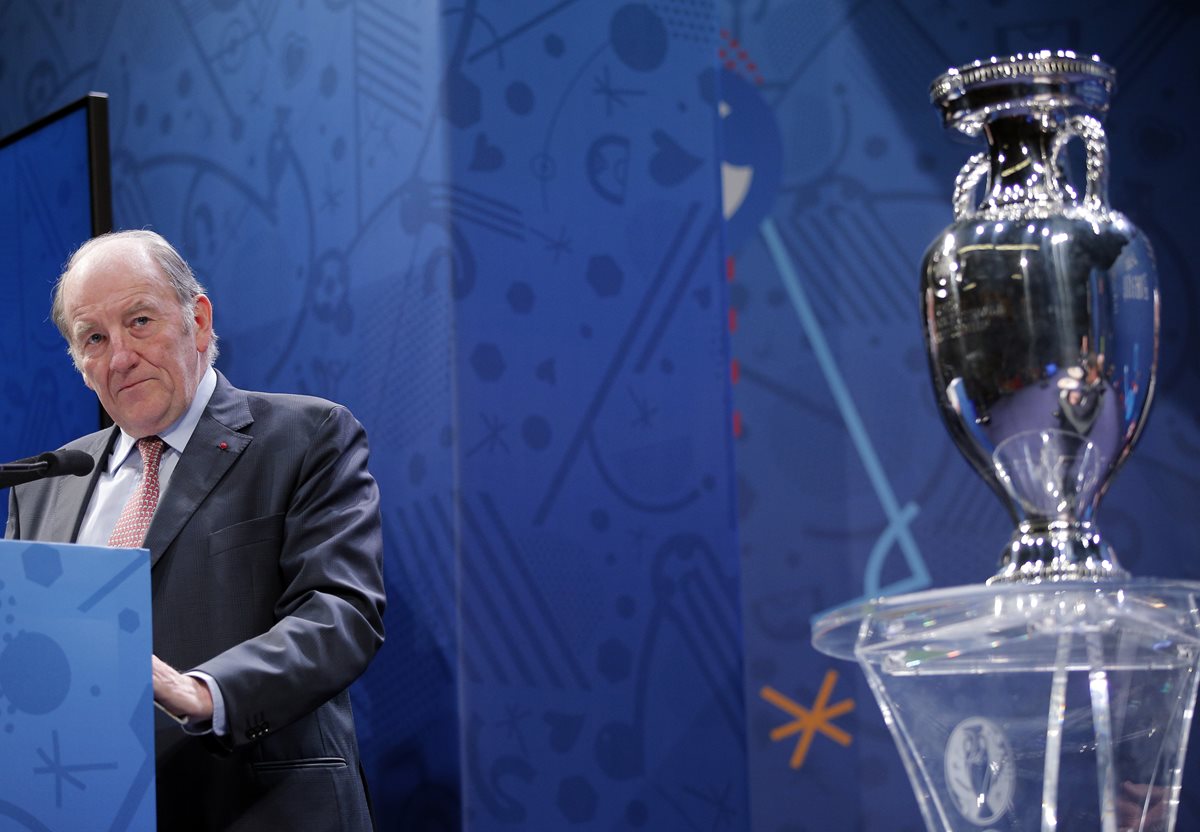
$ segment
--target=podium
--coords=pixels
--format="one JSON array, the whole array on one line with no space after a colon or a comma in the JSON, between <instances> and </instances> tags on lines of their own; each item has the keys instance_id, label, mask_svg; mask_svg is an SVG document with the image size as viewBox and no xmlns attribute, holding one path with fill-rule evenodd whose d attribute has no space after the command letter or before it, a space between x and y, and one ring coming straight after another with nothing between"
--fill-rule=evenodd
<instances>
[{"instance_id":1,"label":"podium","mask_svg":"<svg viewBox=\"0 0 1200 832\"><path fill-rule=\"evenodd\" d=\"M151 832L155 829L155 765L151 669L152 635L149 551L142 549L122 549L20 541L0 541L0 830Z\"/></svg>"}]
</instances>

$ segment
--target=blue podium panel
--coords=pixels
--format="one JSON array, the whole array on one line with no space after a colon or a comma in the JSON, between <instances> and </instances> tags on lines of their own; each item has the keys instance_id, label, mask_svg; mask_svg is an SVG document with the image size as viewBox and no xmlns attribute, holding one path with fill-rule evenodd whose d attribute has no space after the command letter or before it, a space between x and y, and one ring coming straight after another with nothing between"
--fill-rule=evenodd
<instances>
[{"instance_id":1,"label":"blue podium panel","mask_svg":"<svg viewBox=\"0 0 1200 832\"><path fill-rule=\"evenodd\" d=\"M155 830L153 713L150 658L152 653L149 556L147 551L19 541L0 541L0 831Z\"/></svg>"}]
</instances>

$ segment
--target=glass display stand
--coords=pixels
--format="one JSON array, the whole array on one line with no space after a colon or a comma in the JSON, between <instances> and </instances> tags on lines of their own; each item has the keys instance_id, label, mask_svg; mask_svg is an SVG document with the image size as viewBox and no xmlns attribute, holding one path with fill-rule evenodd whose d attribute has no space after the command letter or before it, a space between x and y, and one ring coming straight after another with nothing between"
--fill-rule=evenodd
<instances>
[{"instance_id":1,"label":"glass display stand","mask_svg":"<svg viewBox=\"0 0 1200 832\"><path fill-rule=\"evenodd\" d=\"M1082 830L1159 832L1174 828L1183 763L1196 694L1200 644L1200 583L1128 579L977 585L900 595L826 613L814 625L814 645L827 654L857 661L865 673L899 749L928 828L958 832Z\"/></svg>"}]
</instances>

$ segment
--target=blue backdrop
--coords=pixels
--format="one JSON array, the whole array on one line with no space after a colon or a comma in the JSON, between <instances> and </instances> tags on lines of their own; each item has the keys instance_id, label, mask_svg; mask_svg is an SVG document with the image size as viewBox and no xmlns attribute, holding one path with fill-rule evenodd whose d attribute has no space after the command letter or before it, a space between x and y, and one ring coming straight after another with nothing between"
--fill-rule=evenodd
<instances>
[{"instance_id":1,"label":"blue backdrop","mask_svg":"<svg viewBox=\"0 0 1200 832\"><path fill-rule=\"evenodd\" d=\"M947 67L986 55L1050 47L1098 53L1119 69L1119 88L1110 122L1114 201L1157 247L1165 302L1159 399L1148 432L1099 515L1124 561L1139 574L1198 577L1196 498L1200 490L1194 281L1186 248L1195 214L1196 15L1180 3L771 0L426 4L401 0L176 0L161 2L0 3L0 132L6 132L94 88L109 92L116 225L152 226L180 244L213 292L224 370L240 386L314 392L346 402L367 425L385 501L389 643L355 691L363 744L385 828L501 830L919 830L921 821L894 748L858 669L817 654L808 643L813 614L868 593L981 580L992 571L1008 531L1001 508L955 452L935 415L920 340L916 280L923 248L949 221L952 178L972 150L947 138L927 102L928 82ZM841 710L806 742L800 713L822 703ZM1185 788L1180 830L1200 828L1199 790Z\"/></svg>"},{"instance_id":2,"label":"blue backdrop","mask_svg":"<svg viewBox=\"0 0 1200 832\"><path fill-rule=\"evenodd\" d=\"M65 343L48 315L48 300L66 252L107 220L93 217L89 163L89 105L74 103L30 132L6 138L0 150L0 227L7 230L0 238L0 342L0 459L3 463L54 448L44 442L62 442L58 437L83 434L95 429L99 413L96 397L81 384L71 361L63 361ZM7 500L0 507L0 518L7 519Z\"/></svg>"}]
</instances>

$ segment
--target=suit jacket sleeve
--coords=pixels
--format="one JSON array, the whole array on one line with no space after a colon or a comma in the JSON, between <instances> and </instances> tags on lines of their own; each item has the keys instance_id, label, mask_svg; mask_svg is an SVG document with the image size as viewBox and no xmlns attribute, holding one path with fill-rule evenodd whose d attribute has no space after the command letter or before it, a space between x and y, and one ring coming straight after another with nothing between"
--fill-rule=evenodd
<instances>
[{"instance_id":1,"label":"suit jacket sleeve","mask_svg":"<svg viewBox=\"0 0 1200 832\"><path fill-rule=\"evenodd\" d=\"M282 521L283 531L277 558L281 591L274 609L275 624L260 635L234 645L194 668L212 676L218 682L225 702L230 732L217 740L227 748L237 747L294 722L349 686L366 667L382 643L384 596L382 572L382 542L378 487L367 469L368 446L364 429L344 407L333 406L315 432L303 454Z\"/></svg>"}]
</instances>

